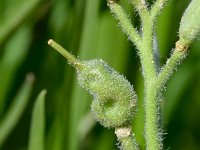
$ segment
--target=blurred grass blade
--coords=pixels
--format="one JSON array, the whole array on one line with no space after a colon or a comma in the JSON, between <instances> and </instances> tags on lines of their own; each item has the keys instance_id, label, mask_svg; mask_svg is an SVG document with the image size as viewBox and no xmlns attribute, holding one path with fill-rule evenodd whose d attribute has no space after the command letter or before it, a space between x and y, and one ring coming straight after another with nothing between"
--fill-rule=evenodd
<instances>
[{"instance_id":1,"label":"blurred grass blade","mask_svg":"<svg viewBox=\"0 0 200 150\"><path fill-rule=\"evenodd\" d=\"M30 97L33 85L34 78L33 74L28 74L25 81L22 86L12 103L7 113L1 122L0 127L0 148L10 133L16 125L17 124L25 109L27 105L29 98Z\"/></svg>"},{"instance_id":2,"label":"blurred grass blade","mask_svg":"<svg viewBox=\"0 0 200 150\"><path fill-rule=\"evenodd\" d=\"M8 37L10 35L23 23L25 19L29 17L41 0L28 0L23 2L22 3L19 9L16 9L15 12L12 13L12 16L7 16L4 22L0 24L0 47L2 44Z\"/></svg>"},{"instance_id":3,"label":"blurred grass blade","mask_svg":"<svg viewBox=\"0 0 200 150\"><path fill-rule=\"evenodd\" d=\"M45 100L46 90L42 90L38 96L34 105L33 112L32 111L32 116L30 132L29 141L28 150L44 150L45 146L45 113Z\"/></svg>"},{"instance_id":4,"label":"blurred grass blade","mask_svg":"<svg viewBox=\"0 0 200 150\"><path fill-rule=\"evenodd\" d=\"M172 33L174 33L170 30L172 30L172 26L170 24L171 21L172 23L174 12L173 10L175 10L175 5L170 5L166 7L162 13L163 14L159 16L158 24L156 30L156 35L158 40L159 46L159 50L161 51L159 51L161 58L167 56L169 52L170 48L170 43L172 39L170 38L169 38L171 34Z\"/></svg>"},{"instance_id":5,"label":"blurred grass blade","mask_svg":"<svg viewBox=\"0 0 200 150\"><path fill-rule=\"evenodd\" d=\"M136 81L135 88L137 92L138 96L138 101L137 106L138 108L137 117L133 119L133 123L132 125L134 133L136 137L136 140L140 146L141 149L145 149L145 144L144 133L140 131L144 131L145 116L144 107L144 98L143 100L144 95L143 88L144 90L143 78L140 71L138 71L136 75L135 73L136 80L137 79Z\"/></svg>"},{"instance_id":6,"label":"blurred grass blade","mask_svg":"<svg viewBox=\"0 0 200 150\"><path fill-rule=\"evenodd\" d=\"M82 141L86 138L86 137L91 131L93 129L97 122L96 121L92 115L90 111L82 118L82 119L79 123L78 128L79 140Z\"/></svg>"},{"instance_id":7,"label":"blurred grass blade","mask_svg":"<svg viewBox=\"0 0 200 150\"><path fill-rule=\"evenodd\" d=\"M104 130L103 132L102 130L99 137L96 137L95 142L92 142L96 144L92 146L93 148L93 150L115 150L117 149L115 143L116 143L115 136L113 133L113 131L108 131Z\"/></svg>"},{"instance_id":8,"label":"blurred grass blade","mask_svg":"<svg viewBox=\"0 0 200 150\"><path fill-rule=\"evenodd\" d=\"M120 29L120 28L115 25L116 21L109 12L107 12L102 15L101 16L99 23L99 30L97 44L96 57L104 60L111 66L121 73L125 73L126 71L126 66L128 62L129 56L129 52L127 40L126 36L123 33Z\"/></svg>"},{"instance_id":9,"label":"blurred grass blade","mask_svg":"<svg viewBox=\"0 0 200 150\"><path fill-rule=\"evenodd\" d=\"M6 97L9 91L13 81L16 74L17 69L18 69L25 59L29 49L30 38L31 36L31 31L30 27L26 25L27 26L22 26L14 35L9 41L5 47L3 55L0 61L0 78L4 80L1 80L0 93L0 116L1 116L5 109L5 105Z\"/></svg>"},{"instance_id":10,"label":"blurred grass blade","mask_svg":"<svg viewBox=\"0 0 200 150\"><path fill-rule=\"evenodd\" d=\"M166 93L166 99L164 108L163 112L164 118L163 120L165 124L163 125L167 125L171 120L174 113L176 109L179 105L181 98L182 95L187 92L187 87L189 87L189 85L192 79L193 79L193 75L195 74L195 68L191 69L191 62L189 63L184 63L174 75L172 79L169 82L167 86L168 87ZM196 65L194 64L193 64L194 66ZM178 89L177 87L178 84ZM174 92L175 91L177 92Z\"/></svg>"}]
</instances>

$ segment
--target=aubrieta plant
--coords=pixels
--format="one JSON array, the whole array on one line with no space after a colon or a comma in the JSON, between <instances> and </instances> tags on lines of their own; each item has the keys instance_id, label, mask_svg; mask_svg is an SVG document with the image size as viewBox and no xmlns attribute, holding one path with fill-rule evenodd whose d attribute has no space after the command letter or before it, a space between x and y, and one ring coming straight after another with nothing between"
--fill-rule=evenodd
<instances>
[{"instance_id":1,"label":"aubrieta plant","mask_svg":"<svg viewBox=\"0 0 200 150\"><path fill-rule=\"evenodd\" d=\"M153 42L156 23L158 17L168 0L156 0L150 7L145 0L129 0L130 4L132 4L135 10L139 14L141 21L141 27L140 32L135 28L133 26L130 19L120 4L119 0L108 0L107 3L113 15L118 21L122 29L138 50L138 54L140 58L142 66L142 72L144 79L144 83L145 87L144 92L145 122L144 134L146 143L146 150L158 150L163 148L161 128L159 125L160 112L159 114L160 104L160 95L167 81L177 67L187 55L188 48L192 42L197 38L200 32L200 0L192 0L182 17L179 30L179 39L175 44L175 48L173 49L170 57L162 68L157 66L154 54ZM134 136L131 125L136 112L137 101L137 97L132 85L127 80L124 76L120 74L112 68L104 61L100 59L86 60L80 60L76 58L58 44L51 39L47 43L64 56L68 61L77 71L78 81L81 86L94 96L91 106L91 110L96 120L105 127L110 128L115 128L115 133L120 143L120 148L126 150L136 150L140 147L137 143Z\"/></svg>"}]
</instances>

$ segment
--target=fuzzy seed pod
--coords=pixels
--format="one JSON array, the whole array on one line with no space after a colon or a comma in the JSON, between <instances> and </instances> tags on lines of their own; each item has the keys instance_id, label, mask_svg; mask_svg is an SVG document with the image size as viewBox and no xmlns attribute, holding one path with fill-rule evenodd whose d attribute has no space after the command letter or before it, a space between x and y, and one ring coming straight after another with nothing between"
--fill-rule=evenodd
<instances>
[{"instance_id":1,"label":"fuzzy seed pod","mask_svg":"<svg viewBox=\"0 0 200 150\"><path fill-rule=\"evenodd\" d=\"M87 61L82 61L78 60L72 55L63 49L63 48L53 41L47 42L54 48L61 53L64 57L68 59L71 64L76 68L78 77L78 81L81 86L88 91L94 96L94 99L91 106L92 112L97 120L105 127L111 128L112 127L118 127L128 123L133 117L134 112L136 103L136 96L132 86L125 78L112 68L104 61L100 59L89 60Z\"/></svg>"},{"instance_id":2,"label":"fuzzy seed pod","mask_svg":"<svg viewBox=\"0 0 200 150\"><path fill-rule=\"evenodd\" d=\"M185 46L189 45L200 33L200 0L192 0L185 12L181 20L179 31L180 43Z\"/></svg>"},{"instance_id":3,"label":"fuzzy seed pod","mask_svg":"<svg viewBox=\"0 0 200 150\"><path fill-rule=\"evenodd\" d=\"M125 78L112 68L104 61L103 60L93 59L95 60L82 61L83 66L81 70L77 70L78 76L78 80L80 85L91 93L94 97L91 108L93 113L95 117L103 126L108 127L117 127L122 125L126 123L131 119L134 112L134 108L136 103L136 97L133 88L130 84Z\"/></svg>"}]
</instances>

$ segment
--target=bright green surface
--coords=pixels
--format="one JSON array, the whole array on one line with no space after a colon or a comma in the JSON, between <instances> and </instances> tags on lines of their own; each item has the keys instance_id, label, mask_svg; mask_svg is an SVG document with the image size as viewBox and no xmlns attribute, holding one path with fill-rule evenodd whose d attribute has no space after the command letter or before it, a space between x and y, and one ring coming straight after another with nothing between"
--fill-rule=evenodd
<instances>
[{"instance_id":1,"label":"bright green surface","mask_svg":"<svg viewBox=\"0 0 200 150\"><path fill-rule=\"evenodd\" d=\"M31 120L30 133L29 137L28 150L44 150L45 148L45 142L44 144L45 138L45 100L46 90L42 90L44 91L41 91L36 100L33 108Z\"/></svg>"},{"instance_id":2,"label":"bright green surface","mask_svg":"<svg viewBox=\"0 0 200 150\"><path fill-rule=\"evenodd\" d=\"M103 58L108 64L127 77L129 81L133 84L140 101L142 101L143 95L143 85L141 74L141 68L136 51L125 35L121 32L106 5L106 0L53 0L55 1L44 0L35 7L34 3L29 3L32 7L26 7L30 13L15 20L21 21L20 26L11 27L14 23L4 28L5 22L12 22L13 18L18 18L19 14L23 15L24 7L28 1L33 2L33 0L21 0L17 1L9 0L0 0L0 33L8 32L0 44L0 90L0 114L0 122L4 119L7 111L12 104L12 101L23 81L25 75L29 72L33 72L36 78L34 89L30 101L18 123L9 135L2 148L3 149L27 149L28 144L31 119L31 115L35 98L42 89L46 88L48 91L45 103L46 107L46 130L45 140L46 149L51 150L75 150L79 149L84 150L112 150L116 149L114 131L105 129L101 126L94 123L89 113L92 97L77 84L76 78L76 74L73 68L66 63L65 59L58 54L47 45L48 38L53 38L65 48L81 59ZM200 99L199 95L200 87L200 42L198 40L191 46L188 57L167 84L168 88L163 96L162 107L164 132L169 134L164 135L165 148L171 147L176 150L193 150L200 149L200 121L199 117L200 109ZM169 2L161 15L157 23L157 33L161 64L165 62L178 37L177 36L180 18L190 0L175 0ZM133 127L135 131L138 142L144 147L143 136L143 104L139 102L139 107ZM135 19L134 24L140 24Z\"/></svg>"}]
</instances>

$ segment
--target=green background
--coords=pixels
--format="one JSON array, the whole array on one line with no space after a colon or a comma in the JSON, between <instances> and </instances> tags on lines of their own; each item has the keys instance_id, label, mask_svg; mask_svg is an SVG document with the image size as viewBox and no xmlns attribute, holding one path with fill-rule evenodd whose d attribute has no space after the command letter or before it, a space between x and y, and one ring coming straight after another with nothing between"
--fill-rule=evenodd
<instances>
[{"instance_id":1,"label":"green background","mask_svg":"<svg viewBox=\"0 0 200 150\"><path fill-rule=\"evenodd\" d=\"M48 38L52 38L68 50L81 59L88 59L101 58L122 74L124 74L134 87L135 90L138 95L138 109L137 114L133 122L133 129L136 135L137 140L143 149L145 148L143 126L144 122L143 101L143 84L142 71L137 52L134 46L122 32L116 21L110 13L105 0L4 0L0 0L0 125L4 121L9 110L18 93L27 73L32 72L35 77L34 85L31 85L32 89L27 97L28 101L22 116L18 118L13 116L17 121L16 125L7 137L4 143L0 145L3 150L22 150L27 149L30 135L31 115L36 97L42 89L47 89L45 104L45 146L47 150L111 150L117 149L116 145L117 141L113 129L106 129L96 123L90 113L91 96L77 84L75 70L66 61L63 57L47 45ZM196 40L191 46L188 52L188 56L170 79L162 96L161 109L162 117L161 121L163 133L164 147L176 150L200 150L200 41ZM178 39L178 33L179 23L182 15L190 0L170 0L157 21L156 32L160 56L160 65L162 66L170 55L172 49ZM133 24L139 28L140 24L138 17L134 12L133 7L122 0L122 4L126 9L133 21ZM38 132L38 137L43 133Z\"/></svg>"}]
</instances>

